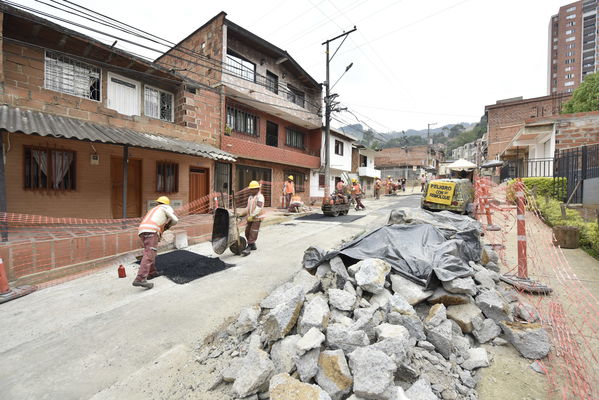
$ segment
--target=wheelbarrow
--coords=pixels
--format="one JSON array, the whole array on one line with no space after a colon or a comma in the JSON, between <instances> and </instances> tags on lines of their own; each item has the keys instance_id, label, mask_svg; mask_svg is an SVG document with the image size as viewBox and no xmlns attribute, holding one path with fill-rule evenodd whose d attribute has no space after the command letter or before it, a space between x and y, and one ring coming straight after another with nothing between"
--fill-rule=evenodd
<instances>
[{"instance_id":1,"label":"wheelbarrow","mask_svg":"<svg viewBox=\"0 0 599 400\"><path fill-rule=\"evenodd\" d=\"M247 241L240 233L235 211L231 214L226 208L216 208L214 214L212 237L212 243L213 251L217 254L223 254L228 247L235 255L246 255L244 252L247 246Z\"/></svg>"}]
</instances>

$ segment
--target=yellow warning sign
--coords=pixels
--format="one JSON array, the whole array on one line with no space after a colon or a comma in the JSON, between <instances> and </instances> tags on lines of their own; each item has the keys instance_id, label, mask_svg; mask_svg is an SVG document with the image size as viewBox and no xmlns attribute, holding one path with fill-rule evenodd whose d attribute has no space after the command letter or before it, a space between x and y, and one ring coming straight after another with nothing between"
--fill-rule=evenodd
<instances>
[{"instance_id":1,"label":"yellow warning sign","mask_svg":"<svg viewBox=\"0 0 599 400\"><path fill-rule=\"evenodd\" d=\"M426 194L425 201L441 204L450 205L452 201L455 189L456 182L432 181L428 184L428 189Z\"/></svg>"}]
</instances>

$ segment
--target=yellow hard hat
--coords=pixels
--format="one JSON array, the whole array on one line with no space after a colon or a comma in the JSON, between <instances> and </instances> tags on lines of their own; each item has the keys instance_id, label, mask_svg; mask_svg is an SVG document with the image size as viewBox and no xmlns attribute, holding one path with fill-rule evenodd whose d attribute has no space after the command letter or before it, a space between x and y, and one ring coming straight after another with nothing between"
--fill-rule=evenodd
<instances>
[{"instance_id":1,"label":"yellow hard hat","mask_svg":"<svg viewBox=\"0 0 599 400\"><path fill-rule=\"evenodd\" d=\"M288 178L290 180L294 180L294 177L291 175L289 175Z\"/></svg>"},{"instance_id":2,"label":"yellow hard hat","mask_svg":"<svg viewBox=\"0 0 599 400\"><path fill-rule=\"evenodd\" d=\"M358 181L354 178L352 178L352 182L356 182Z\"/></svg>"},{"instance_id":3,"label":"yellow hard hat","mask_svg":"<svg viewBox=\"0 0 599 400\"><path fill-rule=\"evenodd\" d=\"M391 178L390 174L388 177L389 178Z\"/></svg>"},{"instance_id":4,"label":"yellow hard hat","mask_svg":"<svg viewBox=\"0 0 599 400\"><path fill-rule=\"evenodd\" d=\"M248 186L248 189L259 189L260 187L260 185L258 181L251 181Z\"/></svg>"},{"instance_id":5,"label":"yellow hard hat","mask_svg":"<svg viewBox=\"0 0 599 400\"><path fill-rule=\"evenodd\" d=\"M163 204L170 205L170 199L166 196L160 196L157 200L156 198L156 202Z\"/></svg>"}]
</instances>

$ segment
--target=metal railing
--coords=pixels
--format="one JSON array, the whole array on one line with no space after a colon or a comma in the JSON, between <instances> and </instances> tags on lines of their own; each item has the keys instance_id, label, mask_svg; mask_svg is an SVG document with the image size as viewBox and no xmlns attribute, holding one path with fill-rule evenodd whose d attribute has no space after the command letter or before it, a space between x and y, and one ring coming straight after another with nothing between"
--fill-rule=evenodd
<instances>
[{"instance_id":1,"label":"metal railing","mask_svg":"<svg viewBox=\"0 0 599 400\"><path fill-rule=\"evenodd\" d=\"M504 160L504 164L502 167L500 176L502 181L508 179L532 177L553 177L554 169L554 158L534 158L531 159Z\"/></svg>"},{"instance_id":2,"label":"metal railing","mask_svg":"<svg viewBox=\"0 0 599 400\"><path fill-rule=\"evenodd\" d=\"M555 154L554 183L554 187L560 189L557 194L560 199L565 202L570 200L570 203L582 203L584 188L584 179L599 178L599 144L596 145L582 146L577 148L557 150Z\"/></svg>"}]
</instances>

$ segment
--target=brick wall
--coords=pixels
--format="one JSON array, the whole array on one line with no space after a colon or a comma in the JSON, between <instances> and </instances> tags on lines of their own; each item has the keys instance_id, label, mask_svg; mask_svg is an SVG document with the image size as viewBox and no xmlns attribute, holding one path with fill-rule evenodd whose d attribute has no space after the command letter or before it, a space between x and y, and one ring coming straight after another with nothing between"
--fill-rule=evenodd
<instances>
[{"instance_id":1,"label":"brick wall","mask_svg":"<svg viewBox=\"0 0 599 400\"><path fill-rule=\"evenodd\" d=\"M407 156L405 149L397 147L398 148L390 148L384 149L377 153L375 159L375 165L377 168L381 167L400 166L409 165L407 166L416 165L425 165L427 157L427 145L422 146L416 146L408 147Z\"/></svg>"},{"instance_id":2,"label":"brick wall","mask_svg":"<svg viewBox=\"0 0 599 400\"><path fill-rule=\"evenodd\" d=\"M488 117L488 154L487 159L495 159L497 155L504 151L510 142L528 119L539 117L545 117L559 114L563 103L569 99L569 95L563 94L554 96L546 96L529 99L520 99L488 106L484 107Z\"/></svg>"},{"instance_id":3,"label":"brick wall","mask_svg":"<svg viewBox=\"0 0 599 400\"><path fill-rule=\"evenodd\" d=\"M594 112L570 114L561 115L557 122L556 137L556 148L558 150L588 145L599 144L599 111Z\"/></svg>"},{"instance_id":4,"label":"brick wall","mask_svg":"<svg viewBox=\"0 0 599 400\"><path fill-rule=\"evenodd\" d=\"M2 56L4 79L4 91L0 96L0 102L25 109L32 109L102 124L128 128L137 131L177 137L187 140L207 143L218 147L222 120L220 113L221 97L217 90L198 89L195 94L165 87L159 82L142 82L173 92L175 96L175 124L140 115L136 116L127 116L107 107L107 77L108 69L102 68L101 102L44 89L45 54L43 50L14 43L4 39ZM139 101L143 111L143 101ZM125 75L120 71L116 72Z\"/></svg>"}]
</instances>

